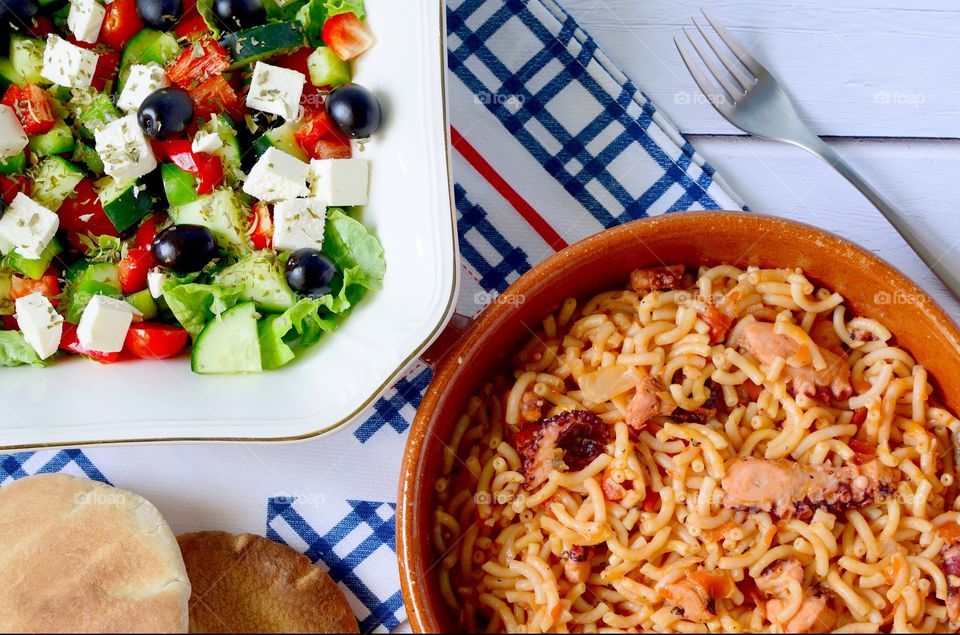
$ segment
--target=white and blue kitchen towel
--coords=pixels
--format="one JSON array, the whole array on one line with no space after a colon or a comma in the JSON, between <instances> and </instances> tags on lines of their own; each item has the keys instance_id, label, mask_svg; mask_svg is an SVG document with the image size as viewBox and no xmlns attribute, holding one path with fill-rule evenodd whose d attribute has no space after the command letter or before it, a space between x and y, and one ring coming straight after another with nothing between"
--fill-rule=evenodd
<instances>
[{"instance_id":1,"label":"white and blue kitchen towel","mask_svg":"<svg viewBox=\"0 0 960 635\"><path fill-rule=\"evenodd\" d=\"M449 69L448 76L455 189L462 257L463 290L458 311L474 315L525 271L561 247L612 225L648 215L694 209L738 209L742 204L656 107L614 66L585 31L552 0L449 0L447 10ZM136 490L158 505L177 532L211 529L259 533L287 543L324 565L348 596L365 633L404 629L405 614L399 588L394 527L396 486L406 431L432 373L419 362L352 427L330 438L287 445L162 445L0 454L0 486L34 473L65 471Z\"/></svg>"}]
</instances>

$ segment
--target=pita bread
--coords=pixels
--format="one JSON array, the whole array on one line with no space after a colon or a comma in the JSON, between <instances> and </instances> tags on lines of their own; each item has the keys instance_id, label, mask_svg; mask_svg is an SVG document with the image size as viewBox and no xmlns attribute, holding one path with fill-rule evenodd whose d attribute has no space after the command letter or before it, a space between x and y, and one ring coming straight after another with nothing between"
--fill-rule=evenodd
<instances>
[{"instance_id":1,"label":"pita bread","mask_svg":"<svg viewBox=\"0 0 960 635\"><path fill-rule=\"evenodd\" d=\"M49 474L24 478L0 489L0 601L0 632L187 632L190 585L175 537L157 509L137 494L97 482L62 474Z\"/></svg>"},{"instance_id":2,"label":"pita bread","mask_svg":"<svg viewBox=\"0 0 960 635\"><path fill-rule=\"evenodd\" d=\"M185 534L178 538L193 589L190 605L190 633L359 633L358 625L346 599L337 586L321 568L312 564L308 558L289 547L253 534L234 535L224 532L213 531Z\"/></svg>"}]
</instances>

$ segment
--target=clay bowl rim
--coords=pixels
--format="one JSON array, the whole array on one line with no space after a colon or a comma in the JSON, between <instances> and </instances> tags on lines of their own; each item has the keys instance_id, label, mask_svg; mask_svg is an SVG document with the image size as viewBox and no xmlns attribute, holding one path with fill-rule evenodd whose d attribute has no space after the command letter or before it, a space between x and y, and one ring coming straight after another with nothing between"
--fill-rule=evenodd
<instances>
[{"instance_id":1,"label":"clay bowl rim","mask_svg":"<svg viewBox=\"0 0 960 635\"><path fill-rule=\"evenodd\" d=\"M418 509L427 487L434 483L424 477L423 461L434 422L434 412L443 404L457 382L465 379L457 371L468 354L489 337L492 328L505 323L518 311L514 301L522 301L533 287L549 277L567 261L591 261L592 254L629 237L638 238L637 233L652 233L663 227L690 225L707 222L728 224L742 231L761 228L793 229L819 241L821 249L836 249L844 260L858 263L859 268L880 268L897 287L906 291L916 300L909 312L926 311L931 321L940 326L940 335L952 343L954 356L960 357L960 330L939 304L914 282L888 262L862 247L833 233L805 223L753 212L723 210L676 213L636 220L604 230L569 246L551 256L526 272L500 295L497 307L491 306L479 314L464 334L435 369L434 377L413 420L402 459L396 522L401 589L413 632L438 632L442 622L437 615L430 614L431 604L446 607L439 598L430 599L431 576L436 563L427 564L418 558L420 541L431 541L429 531L421 532L418 527ZM552 307L543 307L544 317Z\"/></svg>"}]
</instances>

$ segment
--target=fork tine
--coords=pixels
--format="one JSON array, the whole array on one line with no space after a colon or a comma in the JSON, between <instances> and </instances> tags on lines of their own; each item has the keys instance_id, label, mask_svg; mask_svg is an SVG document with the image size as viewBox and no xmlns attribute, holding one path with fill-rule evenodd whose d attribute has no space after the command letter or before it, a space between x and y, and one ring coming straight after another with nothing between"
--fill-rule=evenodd
<instances>
[{"instance_id":1,"label":"fork tine","mask_svg":"<svg viewBox=\"0 0 960 635\"><path fill-rule=\"evenodd\" d=\"M685 28L682 29L684 33L704 64L729 97L732 102L736 102L744 93L746 89L741 89L728 79L727 74L714 62L712 58L698 43L694 35Z\"/></svg>"},{"instance_id":2,"label":"fork tine","mask_svg":"<svg viewBox=\"0 0 960 635\"><path fill-rule=\"evenodd\" d=\"M717 33L721 39L734 54L740 62L756 76L765 72L764 68L747 50L737 38L705 10L701 7L701 12Z\"/></svg>"},{"instance_id":3,"label":"fork tine","mask_svg":"<svg viewBox=\"0 0 960 635\"><path fill-rule=\"evenodd\" d=\"M714 107L723 112L730 107L711 80L695 62L682 44L679 36L675 36L674 40L678 50L685 65L700 89Z\"/></svg>"},{"instance_id":4,"label":"fork tine","mask_svg":"<svg viewBox=\"0 0 960 635\"><path fill-rule=\"evenodd\" d=\"M755 84L755 79L746 74L723 47L716 42L714 37L709 36L705 28L694 17L693 22L699 32L716 56L726 69L737 81L745 92Z\"/></svg>"}]
</instances>

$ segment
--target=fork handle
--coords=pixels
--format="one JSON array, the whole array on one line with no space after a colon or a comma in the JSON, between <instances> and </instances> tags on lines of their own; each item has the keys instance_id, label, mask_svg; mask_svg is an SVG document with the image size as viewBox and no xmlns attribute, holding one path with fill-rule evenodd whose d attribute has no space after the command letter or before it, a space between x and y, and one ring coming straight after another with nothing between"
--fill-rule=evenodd
<instances>
[{"instance_id":1,"label":"fork handle","mask_svg":"<svg viewBox=\"0 0 960 635\"><path fill-rule=\"evenodd\" d=\"M912 222L901 213L834 150L817 136L811 134L812 138L799 145L829 163L873 204L904 239L926 265L954 295L960 298L960 257L953 244L948 244L935 233L921 223Z\"/></svg>"}]
</instances>

